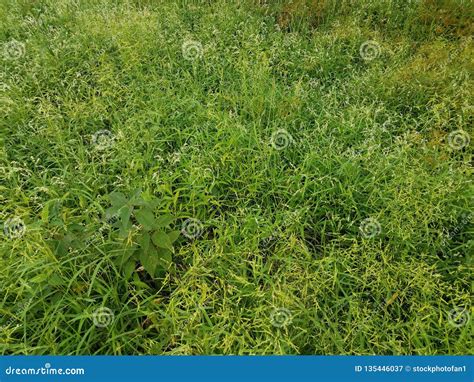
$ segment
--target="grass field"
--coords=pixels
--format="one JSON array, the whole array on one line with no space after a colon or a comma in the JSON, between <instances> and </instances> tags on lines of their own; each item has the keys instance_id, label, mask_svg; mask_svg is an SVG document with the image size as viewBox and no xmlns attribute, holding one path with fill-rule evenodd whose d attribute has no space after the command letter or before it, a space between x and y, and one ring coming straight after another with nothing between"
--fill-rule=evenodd
<instances>
[{"instance_id":1,"label":"grass field","mask_svg":"<svg viewBox=\"0 0 474 382\"><path fill-rule=\"evenodd\" d=\"M473 2L458 0L334 0L252 1L128 0L3 0L0 4L0 108L1 112L0 217L4 229L0 241L0 353L10 354L473 354L472 202L473 44Z\"/></svg>"}]
</instances>

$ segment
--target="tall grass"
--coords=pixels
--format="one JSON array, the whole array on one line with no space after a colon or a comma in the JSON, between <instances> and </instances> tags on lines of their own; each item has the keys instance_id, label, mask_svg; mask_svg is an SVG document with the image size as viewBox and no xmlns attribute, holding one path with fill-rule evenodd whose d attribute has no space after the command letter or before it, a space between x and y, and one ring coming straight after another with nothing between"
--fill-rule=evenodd
<instances>
[{"instance_id":1,"label":"tall grass","mask_svg":"<svg viewBox=\"0 0 474 382\"><path fill-rule=\"evenodd\" d=\"M464 1L138 1L6 0L0 4L1 82L0 218L5 228L0 243L0 347L2 354L464 354L472 352L472 186L470 181L472 152L472 2ZM172 229L184 231L174 244L171 268L152 278L138 259L133 269L124 270L122 260L136 245L143 226L135 220L120 237L119 228L108 220L112 191L131 196L138 188L144 201L152 201L155 216L172 215ZM185 221L196 223L190 235Z\"/></svg>"}]
</instances>

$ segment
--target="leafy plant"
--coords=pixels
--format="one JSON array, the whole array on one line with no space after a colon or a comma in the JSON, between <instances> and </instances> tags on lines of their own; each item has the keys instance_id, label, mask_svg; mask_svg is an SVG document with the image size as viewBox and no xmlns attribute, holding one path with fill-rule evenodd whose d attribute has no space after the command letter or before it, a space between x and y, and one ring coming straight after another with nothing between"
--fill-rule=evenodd
<instances>
[{"instance_id":1,"label":"leafy plant","mask_svg":"<svg viewBox=\"0 0 474 382\"><path fill-rule=\"evenodd\" d=\"M118 264L123 271L126 278L130 278L139 263L150 276L155 277L162 271L169 269L172 261L173 245L180 235L180 231L171 230L170 225L174 222L174 217L168 214L157 217L154 212L156 200L145 200L141 197L141 193L138 189L129 199L122 192L112 192L109 196L112 205L106 212L107 219L115 221L114 225L119 229L118 234L119 238L123 240L124 247L123 254L118 260ZM132 237L133 243L129 248L127 244Z\"/></svg>"}]
</instances>

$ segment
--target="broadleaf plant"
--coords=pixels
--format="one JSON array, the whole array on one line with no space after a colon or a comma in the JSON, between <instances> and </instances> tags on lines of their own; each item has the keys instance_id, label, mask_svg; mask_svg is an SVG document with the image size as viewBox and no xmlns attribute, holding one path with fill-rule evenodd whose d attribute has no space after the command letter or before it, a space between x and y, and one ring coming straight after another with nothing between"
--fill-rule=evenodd
<instances>
[{"instance_id":1,"label":"broadleaf plant","mask_svg":"<svg viewBox=\"0 0 474 382\"><path fill-rule=\"evenodd\" d=\"M112 205L106 212L106 217L117 216L116 226L119 230L119 238L123 240L124 248L123 254L118 260L118 264L126 279L130 278L136 269L138 264L153 278L170 268L172 260L173 244L180 236L180 232L169 228L175 219L170 214L156 216L154 211L157 200L143 200L140 191L136 191L129 199L121 192L113 192L108 196ZM131 237L133 244L131 248L127 248L130 242Z\"/></svg>"}]
</instances>

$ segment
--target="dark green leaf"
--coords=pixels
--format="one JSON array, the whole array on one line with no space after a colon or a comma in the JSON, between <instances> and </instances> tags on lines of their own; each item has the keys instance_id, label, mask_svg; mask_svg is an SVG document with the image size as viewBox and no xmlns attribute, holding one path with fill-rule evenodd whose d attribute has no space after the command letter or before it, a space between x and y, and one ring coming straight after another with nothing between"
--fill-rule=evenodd
<instances>
[{"instance_id":1,"label":"dark green leaf","mask_svg":"<svg viewBox=\"0 0 474 382\"><path fill-rule=\"evenodd\" d=\"M115 207L113 206L108 208L107 208L105 212L105 218L106 220L111 218L112 216L117 215L118 215L118 211L121 209L119 207Z\"/></svg>"},{"instance_id":2,"label":"dark green leaf","mask_svg":"<svg viewBox=\"0 0 474 382\"><path fill-rule=\"evenodd\" d=\"M145 230L151 230L156 227L156 221L154 215L152 211L144 208L142 208L135 213L135 216L138 222L143 226Z\"/></svg>"},{"instance_id":3,"label":"dark green leaf","mask_svg":"<svg viewBox=\"0 0 474 382\"><path fill-rule=\"evenodd\" d=\"M170 238L165 232L161 231L155 231L152 236L152 237L153 242L157 247L164 248L171 250L173 249L172 244L172 242Z\"/></svg>"},{"instance_id":4,"label":"dark green leaf","mask_svg":"<svg viewBox=\"0 0 474 382\"><path fill-rule=\"evenodd\" d=\"M129 203L132 205L138 206L139 205L143 205L144 200L143 199L141 196L142 192L141 189L136 189L130 198Z\"/></svg>"},{"instance_id":5,"label":"dark green leaf","mask_svg":"<svg viewBox=\"0 0 474 382\"><path fill-rule=\"evenodd\" d=\"M132 227L132 224L129 220L126 224L122 224L120 228L119 235L119 237L123 239L128 237L129 231L130 231Z\"/></svg>"},{"instance_id":6,"label":"dark green leaf","mask_svg":"<svg viewBox=\"0 0 474 382\"><path fill-rule=\"evenodd\" d=\"M129 206L125 206L121 208L120 209L118 212L119 217L121 226L123 227L128 225L133 208Z\"/></svg>"},{"instance_id":7,"label":"dark green leaf","mask_svg":"<svg viewBox=\"0 0 474 382\"><path fill-rule=\"evenodd\" d=\"M139 259L141 264L145 269L151 276L154 276L156 268L159 262L158 254L156 248L151 244L148 249L149 250L145 251L142 249L139 250Z\"/></svg>"},{"instance_id":8,"label":"dark green leaf","mask_svg":"<svg viewBox=\"0 0 474 382\"><path fill-rule=\"evenodd\" d=\"M137 249L134 245L133 247L125 248L122 250L118 252L118 256L114 262L117 266L122 267L129 261L137 250Z\"/></svg>"},{"instance_id":9,"label":"dark green leaf","mask_svg":"<svg viewBox=\"0 0 474 382\"><path fill-rule=\"evenodd\" d=\"M131 260L125 264L123 268L124 272L124 275L126 280L130 279L130 278L133 273L135 269L135 261Z\"/></svg>"},{"instance_id":10,"label":"dark green leaf","mask_svg":"<svg viewBox=\"0 0 474 382\"><path fill-rule=\"evenodd\" d=\"M159 261L159 265L165 269L167 269L171 266L172 258L172 253L170 250L162 248L157 248L157 252Z\"/></svg>"},{"instance_id":11,"label":"dark green leaf","mask_svg":"<svg viewBox=\"0 0 474 382\"><path fill-rule=\"evenodd\" d=\"M144 232L138 237L137 241L143 251L146 252L149 250L150 244L150 235L148 232Z\"/></svg>"},{"instance_id":12,"label":"dark green leaf","mask_svg":"<svg viewBox=\"0 0 474 382\"><path fill-rule=\"evenodd\" d=\"M171 242L172 243L173 243L178 239L181 234L181 231L172 231L168 233L168 236Z\"/></svg>"},{"instance_id":13,"label":"dark green leaf","mask_svg":"<svg viewBox=\"0 0 474 382\"><path fill-rule=\"evenodd\" d=\"M161 215L157 220L157 226L160 227L166 227L170 225L174 220L174 217L170 215Z\"/></svg>"},{"instance_id":14,"label":"dark green leaf","mask_svg":"<svg viewBox=\"0 0 474 382\"><path fill-rule=\"evenodd\" d=\"M146 289L144 290L149 289L151 288L145 283L141 281L137 273L133 273L133 284L139 289L137 290Z\"/></svg>"}]
</instances>

